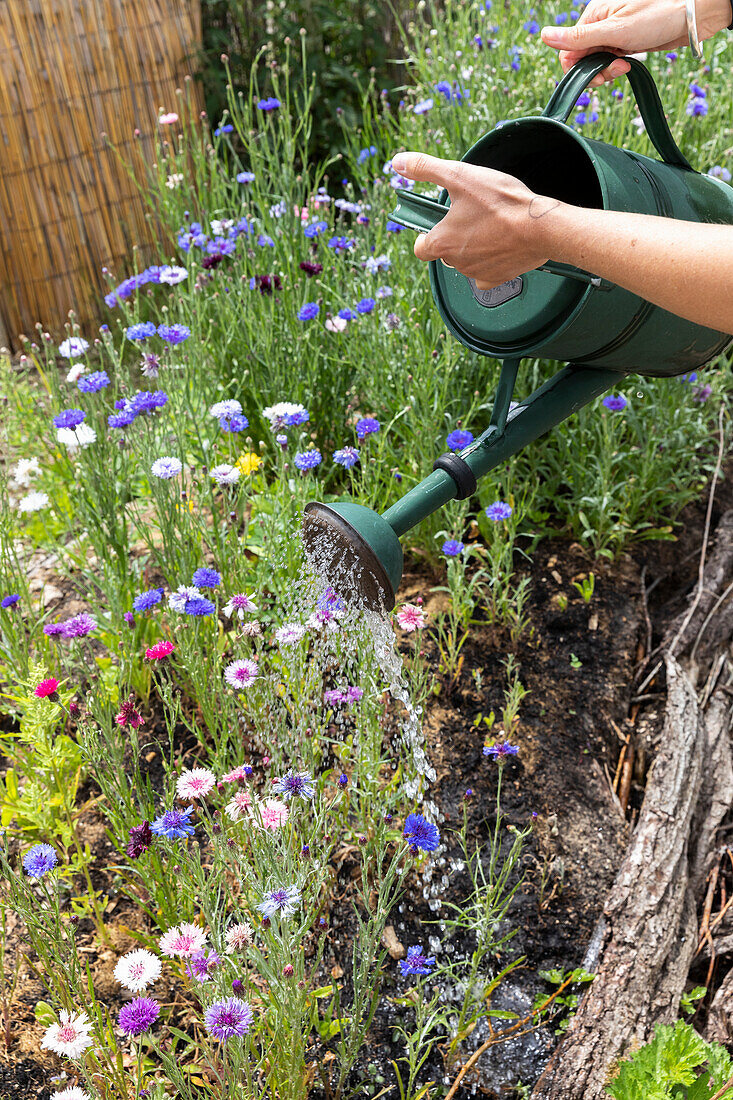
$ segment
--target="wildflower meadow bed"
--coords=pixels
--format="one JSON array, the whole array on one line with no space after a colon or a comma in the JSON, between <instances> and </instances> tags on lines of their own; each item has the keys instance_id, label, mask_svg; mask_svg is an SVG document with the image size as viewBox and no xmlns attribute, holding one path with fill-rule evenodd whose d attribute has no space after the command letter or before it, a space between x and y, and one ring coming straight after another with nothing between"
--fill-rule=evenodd
<instances>
[{"instance_id":1,"label":"wildflower meadow bed","mask_svg":"<svg viewBox=\"0 0 733 1100\"><path fill-rule=\"evenodd\" d=\"M361 129L343 127L341 156L322 164L308 157L319 92L288 82L288 49L268 69L274 94L231 87L224 118L190 117L186 89L161 117L158 162L131 166L161 230L159 255L108 275L107 319L96 334L78 331L73 315L58 345L40 324L20 356L0 358L0 679L3 697L0 864L2 868L0 1095L79 1100L139 1097L304 1099L388 1095L406 1100L467 1094L527 1096L592 975L580 964L627 839L626 822L607 813L609 791L588 762L611 757L606 720L624 721L643 615L638 596L641 566L680 571L677 520L700 521L700 498L726 442L730 361L676 380L630 380L482 481L472 500L452 503L409 535L407 577L394 616L360 614L305 566L299 532L304 503L347 496L381 512L426 474L436 454L465 447L487 424L499 364L471 354L444 331L408 234L390 220L398 178L389 159L400 148L457 156L499 120L537 112L555 86L559 66L537 37L540 23L577 18L578 8L538 3L531 13L492 3L419 7L406 32L405 85L366 97ZM721 39L704 71L682 53L648 59L682 149L699 169L730 179L731 44ZM582 97L571 123L603 140L646 151L649 145L624 82ZM682 1023L653 1041L686 1045L679 1065L709 1068L710 1097L732 1073L724 1048L693 1041ZM642 1056L623 1065L610 1095L638 1097ZM520 382L528 390L554 366L525 361ZM644 772L628 806L639 809Z\"/></svg>"}]
</instances>

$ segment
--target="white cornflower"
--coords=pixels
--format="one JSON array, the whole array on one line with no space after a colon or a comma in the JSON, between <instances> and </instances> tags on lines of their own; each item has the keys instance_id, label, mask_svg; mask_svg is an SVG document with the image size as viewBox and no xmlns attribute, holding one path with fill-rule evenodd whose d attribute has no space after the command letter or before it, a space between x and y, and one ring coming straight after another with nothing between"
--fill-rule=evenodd
<instances>
[{"instance_id":1,"label":"white cornflower","mask_svg":"<svg viewBox=\"0 0 733 1100\"><path fill-rule=\"evenodd\" d=\"M177 782L176 791L179 798L189 800L205 797L215 785L216 779L214 773L207 769L201 768L195 768L182 773Z\"/></svg>"},{"instance_id":2,"label":"white cornflower","mask_svg":"<svg viewBox=\"0 0 733 1100\"><path fill-rule=\"evenodd\" d=\"M235 223L232 219L215 219L210 222L211 231L214 236L226 236L230 230L234 227Z\"/></svg>"},{"instance_id":3,"label":"white cornflower","mask_svg":"<svg viewBox=\"0 0 733 1100\"><path fill-rule=\"evenodd\" d=\"M228 418L242 413L242 407L240 402L235 399L227 399L210 406L209 414L218 419L224 417Z\"/></svg>"},{"instance_id":4,"label":"white cornflower","mask_svg":"<svg viewBox=\"0 0 733 1100\"><path fill-rule=\"evenodd\" d=\"M191 923L184 923L170 929L158 940L162 954L168 957L177 956L190 956L203 948L207 938L206 933L199 927Z\"/></svg>"},{"instance_id":5,"label":"white cornflower","mask_svg":"<svg viewBox=\"0 0 733 1100\"><path fill-rule=\"evenodd\" d=\"M233 661L224 669L224 679L230 686L238 690L248 687L258 678L258 665L256 660L248 659Z\"/></svg>"},{"instance_id":6,"label":"white cornflower","mask_svg":"<svg viewBox=\"0 0 733 1100\"><path fill-rule=\"evenodd\" d=\"M73 364L66 376L66 381L73 384L86 371L87 367L86 363L84 361Z\"/></svg>"},{"instance_id":7,"label":"white cornflower","mask_svg":"<svg viewBox=\"0 0 733 1100\"><path fill-rule=\"evenodd\" d=\"M242 623L241 631L243 635L253 637L261 635L262 631L261 624L256 620Z\"/></svg>"},{"instance_id":8,"label":"white cornflower","mask_svg":"<svg viewBox=\"0 0 733 1100\"><path fill-rule=\"evenodd\" d=\"M89 1095L83 1090L76 1086L72 1086L60 1091L54 1091L49 1100L90 1100Z\"/></svg>"},{"instance_id":9,"label":"white cornflower","mask_svg":"<svg viewBox=\"0 0 733 1100\"><path fill-rule=\"evenodd\" d=\"M31 478L40 475L41 471L38 457L33 457L29 459L20 459L16 465L12 472L12 480L14 487L21 488L29 488L31 483Z\"/></svg>"},{"instance_id":10,"label":"white cornflower","mask_svg":"<svg viewBox=\"0 0 733 1100\"><path fill-rule=\"evenodd\" d=\"M136 993L142 990L157 980L161 973L161 963L157 956L144 949L136 949L120 958L117 963L114 972L115 979L126 988Z\"/></svg>"},{"instance_id":11,"label":"white cornflower","mask_svg":"<svg viewBox=\"0 0 733 1100\"><path fill-rule=\"evenodd\" d=\"M178 613L183 614L185 610L186 603L190 600L201 597L202 594L198 587L192 585L190 586L179 586L176 592L171 593L168 598L168 602L170 609Z\"/></svg>"},{"instance_id":12,"label":"white cornflower","mask_svg":"<svg viewBox=\"0 0 733 1100\"><path fill-rule=\"evenodd\" d=\"M159 275L159 282L165 284L173 286L185 280L188 276L188 272L186 268L178 266L166 265L161 267Z\"/></svg>"},{"instance_id":13,"label":"white cornflower","mask_svg":"<svg viewBox=\"0 0 733 1100\"><path fill-rule=\"evenodd\" d=\"M337 333L343 332L346 328L348 323L346 319L336 316L337 317L330 318L326 320L325 325L327 331Z\"/></svg>"},{"instance_id":14,"label":"white cornflower","mask_svg":"<svg viewBox=\"0 0 733 1100\"><path fill-rule=\"evenodd\" d=\"M90 345L85 339L78 337L71 337L61 343L58 350L60 355L65 358L71 359L83 355Z\"/></svg>"},{"instance_id":15,"label":"white cornflower","mask_svg":"<svg viewBox=\"0 0 733 1100\"><path fill-rule=\"evenodd\" d=\"M50 501L48 495L44 492L35 491L28 494L19 501L18 506L18 510L22 513L30 513L41 510L49 505Z\"/></svg>"},{"instance_id":16,"label":"white cornflower","mask_svg":"<svg viewBox=\"0 0 733 1100\"><path fill-rule=\"evenodd\" d=\"M232 821L237 821L252 807L252 800L248 791L244 790L239 790L225 807L225 812Z\"/></svg>"},{"instance_id":17,"label":"white cornflower","mask_svg":"<svg viewBox=\"0 0 733 1100\"><path fill-rule=\"evenodd\" d=\"M227 464L221 464L211 469L210 474L213 480L220 486L229 486L237 484L241 477L241 471L235 466Z\"/></svg>"},{"instance_id":18,"label":"white cornflower","mask_svg":"<svg viewBox=\"0 0 733 1100\"><path fill-rule=\"evenodd\" d=\"M155 460L151 467L151 473L158 478L169 480L182 472L182 464L179 459L172 457L162 457Z\"/></svg>"},{"instance_id":19,"label":"white cornflower","mask_svg":"<svg viewBox=\"0 0 733 1100\"><path fill-rule=\"evenodd\" d=\"M60 1014L60 1023L51 1025L47 1030L41 1044L42 1048L51 1050L55 1053L75 1060L81 1057L85 1050L92 1045L93 1040L89 1032L92 1026L87 1014L83 1012L73 1016L63 1009Z\"/></svg>"},{"instance_id":20,"label":"white cornflower","mask_svg":"<svg viewBox=\"0 0 733 1100\"><path fill-rule=\"evenodd\" d=\"M294 644L301 640L306 632L304 627L296 623L285 624L275 632L275 640L281 645L289 645Z\"/></svg>"},{"instance_id":21,"label":"white cornflower","mask_svg":"<svg viewBox=\"0 0 733 1100\"><path fill-rule=\"evenodd\" d=\"M83 448L88 446L96 441L97 437L96 431L90 426L83 421L75 429L65 428L61 428L57 429L57 440L65 446L72 453L81 447Z\"/></svg>"},{"instance_id":22,"label":"white cornflower","mask_svg":"<svg viewBox=\"0 0 733 1100\"><path fill-rule=\"evenodd\" d=\"M222 610L224 614L228 617L236 612L237 616L240 620L244 619L245 612L253 612L257 610L257 606L254 602L252 598L243 593L232 595Z\"/></svg>"},{"instance_id":23,"label":"white cornflower","mask_svg":"<svg viewBox=\"0 0 733 1100\"><path fill-rule=\"evenodd\" d=\"M184 176L180 173L173 173L168 175L166 182L166 186L171 190L175 189L183 182Z\"/></svg>"},{"instance_id":24,"label":"white cornflower","mask_svg":"<svg viewBox=\"0 0 733 1100\"><path fill-rule=\"evenodd\" d=\"M225 940L227 944L226 952L230 954L237 950L240 950L252 944L254 933L252 926L249 923L245 922L234 925L225 932Z\"/></svg>"},{"instance_id":25,"label":"white cornflower","mask_svg":"<svg viewBox=\"0 0 733 1100\"><path fill-rule=\"evenodd\" d=\"M297 404L288 402L281 402L262 410L263 414L269 420L273 430L280 428L284 425L286 416L307 412L306 408L301 404Z\"/></svg>"}]
</instances>

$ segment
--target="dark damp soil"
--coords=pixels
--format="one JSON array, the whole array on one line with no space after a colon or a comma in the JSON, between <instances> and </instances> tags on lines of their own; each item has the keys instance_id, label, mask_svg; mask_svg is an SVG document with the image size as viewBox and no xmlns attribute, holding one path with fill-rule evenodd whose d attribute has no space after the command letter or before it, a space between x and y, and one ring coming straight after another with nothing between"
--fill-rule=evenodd
<instances>
[{"instance_id":1,"label":"dark damp soil","mask_svg":"<svg viewBox=\"0 0 733 1100\"><path fill-rule=\"evenodd\" d=\"M554 968L565 972L582 965L643 796L644 768L637 768L625 814L613 789L620 748L632 721L645 722L652 742L661 719L663 685L653 681L641 703L634 703L635 678L649 647L658 643L669 620L682 609L696 578L706 503L705 498L686 508L675 543L643 543L614 563L593 560L576 544L547 539L515 566L530 579L526 629L514 643L507 632L485 623L472 628L460 673L453 684L440 677L438 647L423 633L419 643L436 672L436 690L426 706L424 729L429 758L438 775L429 793L439 809L445 849L418 864L388 929L385 992L349 1084L362 1096L375 1096L396 1082L392 1062L405 1052L396 1040L395 1027L413 1019L402 1000L412 986L400 976L396 960L411 944L421 943L428 953L459 962L471 954L476 941L460 929L452 933L444 923L451 915L445 902L461 905L470 891L456 835L466 811L470 843L485 846L495 827L497 768L481 751L490 731L486 720L494 711L493 739L500 724L510 654L525 691L514 728L503 731L520 750L503 772L501 834L507 851L517 830L533 825L514 884L521 879L501 929L517 933L486 961L482 974L496 974L513 960L524 959L491 1000L491 1008L527 1015L537 995L549 996L554 987L537 974ZM45 994L39 981L23 966L8 1015L13 1026L9 1051L0 1028L0 1100L49 1096L51 1078L70 1067L39 1049L43 1028L34 1018L34 1006ZM521 1098L537 1078L556 1040L560 1015L548 1026L491 1047L462 1082L457 1097ZM322 966L324 983L340 980L344 1006L349 1006L351 951L356 923L347 885L359 859L356 852L342 863L340 899L331 909ZM444 1095L466 1057L489 1037L482 1022L468 1038L455 1065L445 1069L445 1044L436 1041L418 1079L433 1082L431 1100ZM440 608L439 579L422 566L407 572L401 594L406 603L421 597L428 614ZM116 1005L117 988L103 976L111 969L104 950L93 947L91 922L81 921L77 932L108 1005ZM140 917L122 900L110 920L116 954L136 945L127 932ZM733 501L731 467L717 489L712 527ZM22 946L22 932L10 914L7 969ZM581 583L592 572L596 583L587 604L573 582ZM89 843L105 843L101 823L88 818ZM145 764L154 780L162 764L153 747ZM514 1021L496 1018L497 1031ZM181 749L192 748L181 733ZM326 1095L316 1086L314 1100ZM416 643L407 636L405 650Z\"/></svg>"}]
</instances>

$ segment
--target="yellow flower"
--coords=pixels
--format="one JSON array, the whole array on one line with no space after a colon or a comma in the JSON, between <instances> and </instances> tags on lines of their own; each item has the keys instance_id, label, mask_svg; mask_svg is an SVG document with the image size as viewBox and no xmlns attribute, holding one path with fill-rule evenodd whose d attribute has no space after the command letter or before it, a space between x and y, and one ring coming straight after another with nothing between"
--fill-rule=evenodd
<instances>
[{"instance_id":1,"label":"yellow flower","mask_svg":"<svg viewBox=\"0 0 733 1100\"><path fill-rule=\"evenodd\" d=\"M262 463L262 458L252 451L241 454L235 465L245 477L258 469Z\"/></svg>"}]
</instances>

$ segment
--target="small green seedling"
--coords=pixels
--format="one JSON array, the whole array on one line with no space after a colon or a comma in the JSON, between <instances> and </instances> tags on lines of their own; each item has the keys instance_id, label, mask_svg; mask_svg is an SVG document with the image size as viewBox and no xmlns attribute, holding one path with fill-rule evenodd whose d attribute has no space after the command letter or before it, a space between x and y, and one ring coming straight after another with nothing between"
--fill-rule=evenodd
<instances>
[{"instance_id":1,"label":"small green seedling","mask_svg":"<svg viewBox=\"0 0 733 1100\"><path fill-rule=\"evenodd\" d=\"M573 653L570 657L570 664L572 668L577 669L582 668L582 661Z\"/></svg>"},{"instance_id":2,"label":"small green seedling","mask_svg":"<svg viewBox=\"0 0 733 1100\"><path fill-rule=\"evenodd\" d=\"M583 599L584 603L589 604L593 596L595 585L595 577L593 572L590 572L587 577L582 578L580 581L572 581L573 585L579 592Z\"/></svg>"}]
</instances>

